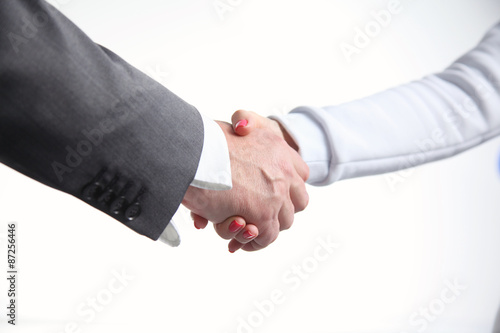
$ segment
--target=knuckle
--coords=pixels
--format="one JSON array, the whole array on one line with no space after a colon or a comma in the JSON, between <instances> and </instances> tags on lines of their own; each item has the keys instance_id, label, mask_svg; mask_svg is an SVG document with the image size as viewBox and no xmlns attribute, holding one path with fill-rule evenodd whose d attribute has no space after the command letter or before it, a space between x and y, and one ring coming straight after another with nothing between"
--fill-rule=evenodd
<instances>
[{"instance_id":1,"label":"knuckle","mask_svg":"<svg viewBox=\"0 0 500 333\"><path fill-rule=\"evenodd\" d=\"M292 210L290 218L284 219L282 220L284 221L280 221L280 231L285 230L286 230L290 229L293 224L294 220L294 217L293 212Z\"/></svg>"},{"instance_id":2,"label":"knuckle","mask_svg":"<svg viewBox=\"0 0 500 333\"><path fill-rule=\"evenodd\" d=\"M280 209L282 204L281 202L283 197L280 191L278 191L273 196L271 200L272 201L266 209L262 211L260 216L260 220L263 221L262 225L265 226L265 231L270 230L274 227L275 221L277 221Z\"/></svg>"},{"instance_id":3,"label":"knuckle","mask_svg":"<svg viewBox=\"0 0 500 333\"><path fill-rule=\"evenodd\" d=\"M307 181L309 178L310 174L310 170L308 165L304 163L305 164L304 173L304 177L305 175L304 181Z\"/></svg>"},{"instance_id":4,"label":"knuckle","mask_svg":"<svg viewBox=\"0 0 500 333\"><path fill-rule=\"evenodd\" d=\"M287 179L291 179L293 175L294 171L294 168L290 162L286 160L281 160L278 166L278 167L280 170L280 171Z\"/></svg>"},{"instance_id":5,"label":"knuckle","mask_svg":"<svg viewBox=\"0 0 500 333\"><path fill-rule=\"evenodd\" d=\"M266 232L258 236L255 240L260 246L265 247L266 247L272 243L277 239L279 232L279 226L278 229L270 229Z\"/></svg>"},{"instance_id":6,"label":"knuckle","mask_svg":"<svg viewBox=\"0 0 500 333\"><path fill-rule=\"evenodd\" d=\"M300 199L296 207L296 212L298 212L302 211L306 209L309 203L309 197L307 193L306 192L301 200Z\"/></svg>"},{"instance_id":7,"label":"knuckle","mask_svg":"<svg viewBox=\"0 0 500 333\"><path fill-rule=\"evenodd\" d=\"M232 116L232 121L238 120L243 116L245 111L240 109L240 110L235 111L233 115Z\"/></svg>"},{"instance_id":8,"label":"knuckle","mask_svg":"<svg viewBox=\"0 0 500 333\"><path fill-rule=\"evenodd\" d=\"M293 223L284 223L280 225L280 231L282 231L290 229Z\"/></svg>"}]
</instances>

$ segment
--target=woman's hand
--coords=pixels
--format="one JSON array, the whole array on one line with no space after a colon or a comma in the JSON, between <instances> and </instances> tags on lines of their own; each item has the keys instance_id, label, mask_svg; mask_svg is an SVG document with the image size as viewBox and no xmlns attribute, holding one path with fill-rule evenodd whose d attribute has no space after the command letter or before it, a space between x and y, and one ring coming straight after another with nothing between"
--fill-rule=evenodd
<instances>
[{"instance_id":1,"label":"woman's hand","mask_svg":"<svg viewBox=\"0 0 500 333\"><path fill-rule=\"evenodd\" d=\"M288 143L290 147L297 151L298 151L298 146L289 134L277 121L261 116L255 112L242 110L237 110L232 116L232 123L233 129L235 133L241 136L245 136L252 132L253 129L258 128L265 128L270 130L276 135L280 137Z\"/></svg>"},{"instance_id":2,"label":"woman's hand","mask_svg":"<svg viewBox=\"0 0 500 333\"><path fill-rule=\"evenodd\" d=\"M227 219L223 223L214 224L214 227L218 235L222 238L230 241L228 247L229 251L233 253L245 245L251 242L258 236L259 232L258 228L252 224L246 224L246 221L241 217L232 217ZM191 212L191 216L197 229L204 229L208 224L208 220Z\"/></svg>"}]
</instances>

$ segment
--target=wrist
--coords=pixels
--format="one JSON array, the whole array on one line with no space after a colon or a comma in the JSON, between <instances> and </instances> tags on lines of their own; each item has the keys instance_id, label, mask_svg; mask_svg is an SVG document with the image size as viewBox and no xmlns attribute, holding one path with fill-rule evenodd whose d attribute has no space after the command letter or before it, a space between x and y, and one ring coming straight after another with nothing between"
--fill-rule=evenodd
<instances>
[{"instance_id":1,"label":"wrist","mask_svg":"<svg viewBox=\"0 0 500 333\"><path fill-rule=\"evenodd\" d=\"M277 121L273 119L271 119L274 129L275 127L275 132L279 133L279 136L288 143L288 145L296 151L298 151L298 146L292 137L284 127Z\"/></svg>"}]
</instances>

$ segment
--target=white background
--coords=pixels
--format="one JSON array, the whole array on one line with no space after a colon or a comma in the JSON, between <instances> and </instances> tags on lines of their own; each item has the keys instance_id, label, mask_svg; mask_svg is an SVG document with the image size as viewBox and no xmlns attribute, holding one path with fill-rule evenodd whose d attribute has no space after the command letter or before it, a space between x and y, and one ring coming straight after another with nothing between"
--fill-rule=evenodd
<instances>
[{"instance_id":1,"label":"white background","mask_svg":"<svg viewBox=\"0 0 500 333\"><path fill-rule=\"evenodd\" d=\"M8 222L18 222L19 264L18 326L6 325L6 279L0 278L0 332L239 332L418 332L492 332L500 301L500 183L499 166L500 142L499 138L454 158L415 169L409 174L399 175L404 180L391 188L386 175L339 182L326 188L309 188L311 203L306 211L297 215L295 225L266 250L255 253L228 254L225 241L218 238L212 228L196 231L183 210L176 217L184 241L178 249L148 240L78 200L37 183L0 165L0 267L5 270L5 236ZM336 104L359 98L440 70L477 43L487 30L500 19L500 2L491 0L401 0L403 10L349 64L338 47L342 42L352 43L356 27L364 28L373 19L369 13L386 8L389 0L222 0L233 8L221 17L215 9L213 0L52 0L55 5L94 39L152 76L211 118L227 120L235 109L246 108L263 114L284 113L296 106ZM409 318L422 308L442 305L441 294L447 290L446 281L456 280L468 288L442 309L425 325L412 323ZM313 256L320 243L329 238L341 245L319 263ZM133 277L120 293L110 294L108 284L114 282L114 270ZM97 296L106 304L89 315L89 300ZM280 290L283 302L269 307L270 294ZM300 278L291 271L295 266L310 272ZM256 303L268 305L261 311ZM78 309L88 310L84 316ZM243 319L249 326L240 326Z\"/></svg>"}]
</instances>

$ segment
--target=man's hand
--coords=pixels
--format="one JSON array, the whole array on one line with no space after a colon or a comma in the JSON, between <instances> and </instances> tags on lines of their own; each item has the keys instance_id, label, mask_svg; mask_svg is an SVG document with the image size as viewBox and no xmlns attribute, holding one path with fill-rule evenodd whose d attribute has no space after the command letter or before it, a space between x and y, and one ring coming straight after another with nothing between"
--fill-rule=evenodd
<instances>
[{"instance_id":1,"label":"man's hand","mask_svg":"<svg viewBox=\"0 0 500 333\"><path fill-rule=\"evenodd\" d=\"M262 249L271 243L277 238L279 231L287 229L292 225L295 212L303 211L308 203L308 196L304 186L309 174L307 166L296 152L279 136L274 131L267 128L255 128L245 136L237 136L229 123L219 123L226 137L230 155L233 188L228 191L217 191L205 190L190 186L182 203L195 214L203 217L217 224L226 221L228 216L240 216L244 218L246 223L255 225L258 229L258 236L242 248L249 251Z\"/></svg>"}]
</instances>

